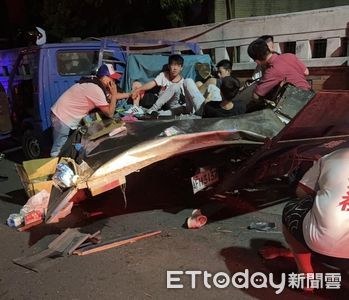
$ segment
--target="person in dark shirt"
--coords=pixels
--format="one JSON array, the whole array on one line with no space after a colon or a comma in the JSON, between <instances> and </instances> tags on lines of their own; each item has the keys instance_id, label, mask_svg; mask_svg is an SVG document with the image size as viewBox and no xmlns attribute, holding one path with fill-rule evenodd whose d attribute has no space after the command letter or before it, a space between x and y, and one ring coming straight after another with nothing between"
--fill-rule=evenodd
<instances>
[{"instance_id":1,"label":"person in dark shirt","mask_svg":"<svg viewBox=\"0 0 349 300\"><path fill-rule=\"evenodd\" d=\"M241 101L233 98L237 95L240 87L240 83L238 79L232 76L227 76L222 79L220 90L222 98L222 101L210 101L205 104L203 117L207 118L212 117L228 117L237 115L245 113L246 109L245 104Z\"/></svg>"}]
</instances>

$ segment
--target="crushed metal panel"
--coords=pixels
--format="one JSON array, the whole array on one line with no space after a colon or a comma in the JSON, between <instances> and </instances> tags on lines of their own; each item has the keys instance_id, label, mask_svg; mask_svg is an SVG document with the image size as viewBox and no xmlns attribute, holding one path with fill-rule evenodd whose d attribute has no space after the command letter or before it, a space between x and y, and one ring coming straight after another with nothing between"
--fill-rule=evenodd
<instances>
[{"instance_id":1,"label":"crushed metal panel","mask_svg":"<svg viewBox=\"0 0 349 300\"><path fill-rule=\"evenodd\" d=\"M93 144L92 150L90 141L83 141L88 150L86 161L91 168L95 171L86 184L93 196L121 185L125 182L125 176L149 165L176 155L192 151L202 150L211 147L236 143L253 143L262 145L266 137L271 137L277 134L284 126L272 110L266 110L232 118L172 120L141 122L126 124L128 134L117 138L107 137ZM160 136L165 130L174 126L179 129L182 134L169 137Z\"/></svg>"},{"instance_id":2,"label":"crushed metal panel","mask_svg":"<svg viewBox=\"0 0 349 300\"><path fill-rule=\"evenodd\" d=\"M54 186L53 185L51 192L48 206L47 213L45 218L45 222L47 223L51 223L60 212L65 209L70 201L75 196L78 191L78 189L74 187L72 187L64 191L62 191Z\"/></svg>"},{"instance_id":3,"label":"crushed metal panel","mask_svg":"<svg viewBox=\"0 0 349 300\"><path fill-rule=\"evenodd\" d=\"M322 91L317 93L297 115L280 133L275 139L275 141L310 138L340 135L344 135L349 133L349 91Z\"/></svg>"},{"instance_id":4,"label":"crushed metal panel","mask_svg":"<svg viewBox=\"0 0 349 300\"><path fill-rule=\"evenodd\" d=\"M90 191L92 196L95 196L102 193L115 188L121 185L126 183L126 178L123 176L118 175L114 173L109 173L111 174L106 174L103 176L95 178L92 179L87 181L87 187L88 187Z\"/></svg>"},{"instance_id":5,"label":"crushed metal panel","mask_svg":"<svg viewBox=\"0 0 349 300\"><path fill-rule=\"evenodd\" d=\"M308 103L310 99L314 97L315 93L313 91L309 91L297 88L291 85L288 85L281 97L275 109L275 113L285 117L289 119L289 120L295 117L298 112L304 107L306 103Z\"/></svg>"},{"instance_id":6,"label":"crushed metal panel","mask_svg":"<svg viewBox=\"0 0 349 300\"><path fill-rule=\"evenodd\" d=\"M129 149L123 153L114 157L98 168L90 178L91 181L95 178L100 178L110 173L115 173L115 175L119 176L119 174L127 175L135 171L143 168L151 164L168 158L176 155L183 154L188 152L206 149L212 147L223 145L229 145L235 142L248 143L253 143L253 142L253 138L258 139L262 137L253 133L236 131L234 132L220 132L213 131L207 132L180 135L158 139L154 139L143 143ZM255 144L259 144L261 145L264 143L256 141Z\"/></svg>"},{"instance_id":7,"label":"crushed metal panel","mask_svg":"<svg viewBox=\"0 0 349 300\"><path fill-rule=\"evenodd\" d=\"M233 174L229 174L219 185L218 191L223 191L236 184L249 172L256 169L256 164L267 158L279 158L284 154L293 151L308 142L313 143L313 147L317 148L319 153L323 155L334 150L335 147L344 147L349 139L349 91L322 91L315 95L297 115L286 126L280 133L271 140L267 141L246 163L243 167ZM321 140L324 143L335 142L332 147L325 148L321 146ZM313 154L316 152L313 148Z\"/></svg>"},{"instance_id":8,"label":"crushed metal panel","mask_svg":"<svg viewBox=\"0 0 349 300\"><path fill-rule=\"evenodd\" d=\"M243 132L251 132L255 135L250 135L249 138L254 141L263 142L266 137L272 137L278 134L284 125L275 114L272 110L266 109L266 110L224 119L220 118L177 120L166 120L158 121L138 122L126 124L128 134L124 136L116 138L106 138L99 142L92 150L87 153L86 161L91 168L96 170L103 165L118 156L128 152L132 149L144 143L167 138L165 137L160 137L161 133L166 129L170 127L175 126L186 134L198 134L213 132L225 132L230 133L238 131Z\"/></svg>"}]
</instances>

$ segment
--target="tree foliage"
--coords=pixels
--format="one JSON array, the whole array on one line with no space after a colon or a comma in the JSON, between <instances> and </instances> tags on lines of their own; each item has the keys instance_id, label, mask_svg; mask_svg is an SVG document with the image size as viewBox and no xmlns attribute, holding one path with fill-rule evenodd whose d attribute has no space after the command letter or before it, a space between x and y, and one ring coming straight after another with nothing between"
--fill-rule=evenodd
<instances>
[{"instance_id":1,"label":"tree foliage","mask_svg":"<svg viewBox=\"0 0 349 300\"><path fill-rule=\"evenodd\" d=\"M160 5L162 9L166 12L167 18L170 22L172 26L173 27L177 27L185 25L184 22L185 11L192 5L196 3L202 3L202 0L201 1L191 0L178 0L174 1L170 0L160 0Z\"/></svg>"},{"instance_id":2,"label":"tree foliage","mask_svg":"<svg viewBox=\"0 0 349 300\"><path fill-rule=\"evenodd\" d=\"M65 0L47 1L41 0L40 14L42 21L42 26L46 29L51 40L60 40L65 37L72 36L78 36L82 37L93 36L103 36L120 34L182 26L185 25L185 15L193 4L201 4L204 0L97 0Z\"/></svg>"}]
</instances>

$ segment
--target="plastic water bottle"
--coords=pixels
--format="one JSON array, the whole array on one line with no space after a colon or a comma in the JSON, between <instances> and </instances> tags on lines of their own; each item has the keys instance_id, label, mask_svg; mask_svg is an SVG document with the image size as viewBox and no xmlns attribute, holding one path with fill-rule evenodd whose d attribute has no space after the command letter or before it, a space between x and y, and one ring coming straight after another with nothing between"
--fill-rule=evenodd
<instances>
[{"instance_id":1,"label":"plastic water bottle","mask_svg":"<svg viewBox=\"0 0 349 300\"><path fill-rule=\"evenodd\" d=\"M20 215L24 216L28 214L32 209L29 205L25 205L21 208L20 213Z\"/></svg>"},{"instance_id":2,"label":"plastic water bottle","mask_svg":"<svg viewBox=\"0 0 349 300\"><path fill-rule=\"evenodd\" d=\"M79 176L74 174L74 173L70 168L70 167L63 163L59 163L56 168L57 172L53 175L52 179L56 185L57 185L63 188L68 188L74 185L77 181Z\"/></svg>"},{"instance_id":3,"label":"plastic water bottle","mask_svg":"<svg viewBox=\"0 0 349 300\"><path fill-rule=\"evenodd\" d=\"M21 225L24 221L23 215L15 213L17 214L10 214L7 220L7 222L8 226L13 227L17 227Z\"/></svg>"}]
</instances>

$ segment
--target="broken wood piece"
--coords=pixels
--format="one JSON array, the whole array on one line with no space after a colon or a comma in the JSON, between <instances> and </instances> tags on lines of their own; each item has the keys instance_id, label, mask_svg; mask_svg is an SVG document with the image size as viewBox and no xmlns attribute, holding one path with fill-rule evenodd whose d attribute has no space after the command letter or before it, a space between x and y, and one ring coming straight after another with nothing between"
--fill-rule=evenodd
<instances>
[{"instance_id":1,"label":"broken wood piece","mask_svg":"<svg viewBox=\"0 0 349 300\"><path fill-rule=\"evenodd\" d=\"M92 235L78 247L75 249L80 249L91 245L95 245L101 243L102 237L101 239L100 231L97 231L96 233Z\"/></svg>"},{"instance_id":2,"label":"broken wood piece","mask_svg":"<svg viewBox=\"0 0 349 300\"><path fill-rule=\"evenodd\" d=\"M44 220L38 220L36 221L31 223L27 225L25 225L21 227L17 228L17 230L21 232L26 231L31 228L36 226L44 222L42 221Z\"/></svg>"},{"instance_id":3,"label":"broken wood piece","mask_svg":"<svg viewBox=\"0 0 349 300\"><path fill-rule=\"evenodd\" d=\"M87 234L83 234L75 236L68 247L67 247L65 251L68 255L72 255L74 251L83 245L83 244L92 239L94 240L100 233L100 231L98 231L93 234L94 235Z\"/></svg>"},{"instance_id":4,"label":"broken wood piece","mask_svg":"<svg viewBox=\"0 0 349 300\"><path fill-rule=\"evenodd\" d=\"M89 246L95 245L101 243L101 239L93 239L92 241L88 240L86 241L77 248L76 250L78 250L86 247Z\"/></svg>"},{"instance_id":5,"label":"broken wood piece","mask_svg":"<svg viewBox=\"0 0 349 300\"><path fill-rule=\"evenodd\" d=\"M79 248L83 247L85 244L89 243L93 244L97 244L101 242L102 238L101 240L101 233L98 229L98 231L91 235L90 236L87 240L87 241L80 245Z\"/></svg>"},{"instance_id":6,"label":"broken wood piece","mask_svg":"<svg viewBox=\"0 0 349 300\"><path fill-rule=\"evenodd\" d=\"M92 244L96 244L101 243L101 236L95 236L97 237L92 237L88 238L88 242L90 242Z\"/></svg>"},{"instance_id":7,"label":"broken wood piece","mask_svg":"<svg viewBox=\"0 0 349 300\"><path fill-rule=\"evenodd\" d=\"M74 251L73 254L80 255L86 255L116 247L131 243L133 243L139 240L143 239L160 234L162 232L160 231L149 231L147 232L146 232L135 235L123 237L108 241L102 243L97 245L92 245L84 247Z\"/></svg>"}]
</instances>

